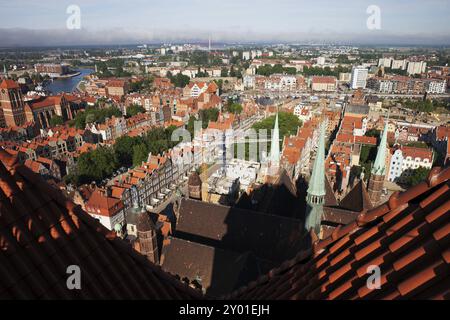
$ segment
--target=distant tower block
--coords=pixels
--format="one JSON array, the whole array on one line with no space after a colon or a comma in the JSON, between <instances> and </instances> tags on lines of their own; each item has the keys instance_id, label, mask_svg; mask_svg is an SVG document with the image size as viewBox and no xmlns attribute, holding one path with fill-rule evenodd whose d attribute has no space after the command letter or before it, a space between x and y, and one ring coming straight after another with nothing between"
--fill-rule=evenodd
<instances>
[{"instance_id":1,"label":"distant tower block","mask_svg":"<svg viewBox=\"0 0 450 320\"><path fill-rule=\"evenodd\" d=\"M193 172L189 177L188 182L188 188L189 198L200 200L202 200L201 191L202 182L197 172Z\"/></svg>"}]
</instances>

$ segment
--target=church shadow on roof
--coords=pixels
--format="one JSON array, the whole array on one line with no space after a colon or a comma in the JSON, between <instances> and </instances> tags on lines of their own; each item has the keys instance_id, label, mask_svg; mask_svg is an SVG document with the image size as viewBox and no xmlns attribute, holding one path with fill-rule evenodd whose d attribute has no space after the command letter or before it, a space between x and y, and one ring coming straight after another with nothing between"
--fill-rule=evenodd
<instances>
[{"instance_id":1,"label":"church shadow on roof","mask_svg":"<svg viewBox=\"0 0 450 320\"><path fill-rule=\"evenodd\" d=\"M281 170L279 178L273 183L266 183L252 190L248 193L244 192L233 207L249 210L295 219L305 221L306 196L308 185L305 179L300 176L294 183L283 168L283 170Z\"/></svg>"},{"instance_id":2,"label":"church shadow on roof","mask_svg":"<svg viewBox=\"0 0 450 320\"><path fill-rule=\"evenodd\" d=\"M186 278L201 284L204 292L210 297L216 297L234 290L253 281L284 261L293 258L301 250L311 245L308 234L304 228L304 224L301 220L242 208L225 206L189 199L182 199L178 208L176 228L164 247L162 254L162 268L170 273L178 275L180 279Z\"/></svg>"}]
</instances>

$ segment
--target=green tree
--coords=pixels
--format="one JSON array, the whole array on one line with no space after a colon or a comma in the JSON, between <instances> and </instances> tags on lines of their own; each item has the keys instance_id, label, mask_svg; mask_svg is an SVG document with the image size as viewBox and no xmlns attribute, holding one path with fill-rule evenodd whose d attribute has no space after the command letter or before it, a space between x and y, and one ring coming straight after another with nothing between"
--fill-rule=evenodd
<instances>
[{"instance_id":1,"label":"green tree","mask_svg":"<svg viewBox=\"0 0 450 320\"><path fill-rule=\"evenodd\" d=\"M90 152L84 153L78 159L75 171L78 177L75 180L82 184L85 183L89 183L93 181L99 182L104 179L111 176L114 171L118 169L119 164L115 156L112 148L108 147L100 147L95 150Z\"/></svg>"},{"instance_id":2,"label":"green tree","mask_svg":"<svg viewBox=\"0 0 450 320\"><path fill-rule=\"evenodd\" d=\"M50 125L51 127L55 127L63 124L64 122L62 117L58 115L54 115L50 120Z\"/></svg>"},{"instance_id":3,"label":"green tree","mask_svg":"<svg viewBox=\"0 0 450 320\"><path fill-rule=\"evenodd\" d=\"M280 111L282 112L278 112L279 121L280 143L280 151L282 147L281 145L284 137L286 136L295 135L297 132L298 128L302 126L302 122L296 116L291 113ZM259 135L259 130L263 129L267 130L268 135L268 139L270 139L273 128L274 128L276 115L274 115L254 124L252 128L256 130ZM271 143L269 140L268 145L269 149Z\"/></svg>"},{"instance_id":4,"label":"green tree","mask_svg":"<svg viewBox=\"0 0 450 320\"><path fill-rule=\"evenodd\" d=\"M228 69L224 67L221 69L221 77L227 77L228 75Z\"/></svg>"},{"instance_id":5,"label":"green tree","mask_svg":"<svg viewBox=\"0 0 450 320\"><path fill-rule=\"evenodd\" d=\"M146 111L142 106L135 104L133 104L126 109L127 117L131 117L136 115L137 114L141 113L145 113Z\"/></svg>"},{"instance_id":6,"label":"green tree","mask_svg":"<svg viewBox=\"0 0 450 320\"><path fill-rule=\"evenodd\" d=\"M140 143L142 144L135 145L132 150L133 150L133 165L136 166L142 165L141 164L141 163L146 161L148 157L148 152L147 147L145 143Z\"/></svg>"},{"instance_id":7,"label":"green tree","mask_svg":"<svg viewBox=\"0 0 450 320\"><path fill-rule=\"evenodd\" d=\"M185 87L190 81L190 77L187 76L180 73L179 73L175 76L174 76L170 73L168 73L167 76L170 80L172 84L176 87L180 87L181 88Z\"/></svg>"},{"instance_id":8,"label":"green tree","mask_svg":"<svg viewBox=\"0 0 450 320\"><path fill-rule=\"evenodd\" d=\"M129 167L132 165L133 161L133 155L131 151L132 151L134 146L139 142L137 138L135 138L128 136L124 136L117 138L115 143L114 146L114 151L116 158L120 164L120 165L125 167Z\"/></svg>"},{"instance_id":9,"label":"green tree","mask_svg":"<svg viewBox=\"0 0 450 320\"><path fill-rule=\"evenodd\" d=\"M422 167L419 167L419 168L412 170L410 175L408 175L405 179L405 183L409 186L413 186L418 184L426 180L430 171L430 169Z\"/></svg>"},{"instance_id":10,"label":"green tree","mask_svg":"<svg viewBox=\"0 0 450 320\"><path fill-rule=\"evenodd\" d=\"M243 108L241 104L235 103L231 103L233 104L228 105L227 109L229 113L240 114L243 110Z\"/></svg>"}]
</instances>

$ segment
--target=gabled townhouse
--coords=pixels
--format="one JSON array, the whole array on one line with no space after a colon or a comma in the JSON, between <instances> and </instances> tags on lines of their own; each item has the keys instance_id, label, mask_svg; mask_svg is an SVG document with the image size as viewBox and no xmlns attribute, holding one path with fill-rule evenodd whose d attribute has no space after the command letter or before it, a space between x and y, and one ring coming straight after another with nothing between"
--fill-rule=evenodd
<instances>
[{"instance_id":1,"label":"gabled townhouse","mask_svg":"<svg viewBox=\"0 0 450 320\"><path fill-rule=\"evenodd\" d=\"M397 146L391 149L391 158L389 167L388 180L395 182L403 182L406 178L412 174L413 170L417 169L420 167L431 169L433 162L433 153L432 149L426 148L422 148L407 146Z\"/></svg>"}]
</instances>

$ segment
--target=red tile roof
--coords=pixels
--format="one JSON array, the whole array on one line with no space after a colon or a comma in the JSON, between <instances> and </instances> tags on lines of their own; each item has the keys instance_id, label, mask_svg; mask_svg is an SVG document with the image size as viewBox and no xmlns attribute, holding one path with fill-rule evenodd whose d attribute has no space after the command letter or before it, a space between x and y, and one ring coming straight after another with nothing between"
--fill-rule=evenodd
<instances>
[{"instance_id":1,"label":"red tile roof","mask_svg":"<svg viewBox=\"0 0 450 320\"><path fill-rule=\"evenodd\" d=\"M110 217L115 215L119 211L124 207L122 201L112 197L105 194L105 191L98 189L96 189L91 196L86 204L86 210L95 214Z\"/></svg>"},{"instance_id":2,"label":"red tile roof","mask_svg":"<svg viewBox=\"0 0 450 320\"><path fill-rule=\"evenodd\" d=\"M432 149L426 148L415 147L407 146L401 146L400 148L402 152L404 158L408 157L408 156L412 158L413 159L417 158L424 159L429 159L431 163L433 155Z\"/></svg>"},{"instance_id":3,"label":"red tile roof","mask_svg":"<svg viewBox=\"0 0 450 320\"><path fill-rule=\"evenodd\" d=\"M185 299L202 298L201 293L188 287L153 264L87 214L78 206L63 196L61 192L53 188L38 175L18 163L16 158L9 155L4 150L0 151L0 299ZM69 290L66 285L68 276L66 272L69 265L78 265L81 270L81 290Z\"/></svg>"},{"instance_id":4,"label":"red tile roof","mask_svg":"<svg viewBox=\"0 0 450 320\"><path fill-rule=\"evenodd\" d=\"M0 84L0 88L5 89L15 89L19 88L19 87L18 83L10 79L4 79Z\"/></svg>"},{"instance_id":5,"label":"red tile roof","mask_svg":"<svg viewBox=\"0 0 450 320\"><path fill-rule=\"evenodd\" d=\"M226 298L241 299L450 299L450 245L450 169L434 168L426 181L419 184L402 193L397 192L393 194L387 203L359 214L355 221L345 226L336 228L330 237L319 242L313 233L310 237L314 244L312 249L301 251L294 259L287 261L261 278L227 296ZM369 289L366 284L369 276L374 275L366 270L373 265L380 267L381 276L379 289Z\"/></svg>"},{"instance_id":6,"label":"red tile roof","mask_svg":"<svg viewBox=\"0 0 450 320\"><path fill-rule=\"evenodd\" d=\"M336 78L331 76L313 76L312 78L312 82L315 83L328 83L332 84L336 83Z\"/></svg>"}]
</instances>

